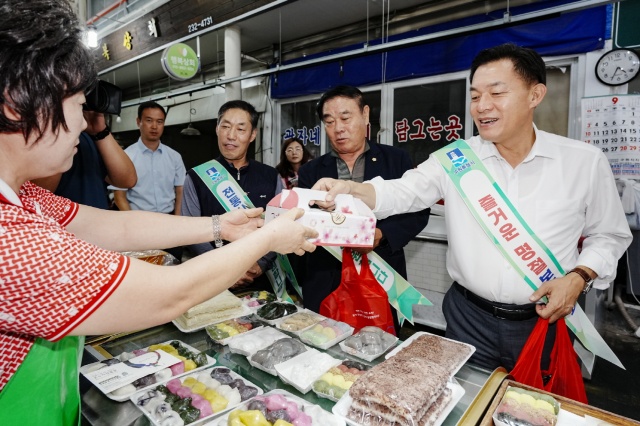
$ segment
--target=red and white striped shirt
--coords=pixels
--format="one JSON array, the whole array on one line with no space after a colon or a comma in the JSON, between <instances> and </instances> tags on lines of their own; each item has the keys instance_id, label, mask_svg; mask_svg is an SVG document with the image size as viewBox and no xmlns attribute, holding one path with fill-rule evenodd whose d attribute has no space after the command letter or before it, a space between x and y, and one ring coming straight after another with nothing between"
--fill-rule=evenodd
<instances>
[{"instance_id":1,"label":"red and white striped shirt","mask_svg":"<svg viewBox=\"0 0 640 426\"><path fill-rule=\"evenodd\" d=\"M37 337L41 337L50 341L56 341L67 335L98 308L115 290L122 281L129 265L128 258L118 253L105 250L77 238L65 229L78 212L79 205L67 199L55 195L29 182L23 185L18 195L21 205L5 183L0 180L0 391L20 366Z\"/></svg>"}]
</instances>

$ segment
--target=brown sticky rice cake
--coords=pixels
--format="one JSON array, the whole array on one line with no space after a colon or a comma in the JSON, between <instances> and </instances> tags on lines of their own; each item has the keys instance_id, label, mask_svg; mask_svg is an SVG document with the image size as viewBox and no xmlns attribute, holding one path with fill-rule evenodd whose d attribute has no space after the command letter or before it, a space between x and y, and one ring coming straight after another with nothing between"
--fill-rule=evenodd
<instances>
[{"instance_id":1,"label":"brown sticky rice cake","mask_svg":"<svg viewBox=\"0 0 640 426\"><path fill-rule=\"evenodd\" d=\"M435 335L423 334L416 338L407 346L398 352L394 357L399 357L403 359L419 357L427 359L442 367L452 375L459 369L473 350L468 345L443 338Z\"/></svg>"},{"instance_id":2,"label":"brown sticky rice cake","mask_svg":"<svg viewBox=\"0 0 640 426\"><path fill-rule=\"evenodd\" d=\"M448 371L424 358L416 358L408 359L395 356L374 367L359 378L350 388L349 393L353 400L353 408L366 407L371 405L394 413L399 424L413 425L415 421L423 417L433 402L438 398L445 388L450 375Z\"/></svg>"},{"instance_id":3,"label":"brown sticky rice cake","mask_svg":"<svg viewBox=\"0 0 640 426\"><path fill-rule=\"evenodd\" d=\"M428 410L420 421L419 420L418 426L430 426L434 425L440 416L451 401L453 397L451 389L446 388L443 392L434 403L430 406Z\"/></svg>"},{"instance_id":4,"label":"brown sticky rice cake","mask_svg":"<svg viewBox=\"0 0 640 426\"><path fill-rule=\"evenodd\" d=\"M219 319L228 318L236 314L240 315L243 311L242 304L242 300L234 295L230 291L226 290L218 295L204 302L193 307L176 319L176 322L185 328L192 328L212 323Z\"/></svg>"},{"instance_id":5,"label":"brown sticky rice cake","mask_svg":"<svg viewBox=\"0 0 640 426\"><path fill-rule=\"evenodd\" d=\"M412 420L408 423L394 414L394 412L384 407L372 404L362 406L360 402L354 402L351 406L347 415L348 418L364 426L432 426L437 420L452 399L452 391L448 388L447 387L432 405L428 408L423 416L417 421Z\"/></svg>"}]
</instances>

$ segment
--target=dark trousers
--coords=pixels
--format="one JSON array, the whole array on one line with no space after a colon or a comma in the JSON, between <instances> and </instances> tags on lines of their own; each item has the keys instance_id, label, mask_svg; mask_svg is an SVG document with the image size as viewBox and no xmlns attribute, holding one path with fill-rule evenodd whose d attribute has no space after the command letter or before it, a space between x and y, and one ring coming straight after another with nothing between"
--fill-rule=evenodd
<instances>
[{"instance_id":1,"label":"dark trousers","mask_svg":"<svg viewBox=\"0 0 640 426\"><path fill-rule=\"evenodd\" d=\"M491 314L481 309L468 300L458 291L451 287L445 296L443 303L443 311L447 324L445 337L473 345L477 349L468 362L490 370L493 370L501 366L511 372L526 341L537 322L538 318L520 321L513 321L496 318ZM549 365L551 352L555 339L555 325L550 323L542 356L541 369L546 370Z\"/></svg>"}]
</instances>

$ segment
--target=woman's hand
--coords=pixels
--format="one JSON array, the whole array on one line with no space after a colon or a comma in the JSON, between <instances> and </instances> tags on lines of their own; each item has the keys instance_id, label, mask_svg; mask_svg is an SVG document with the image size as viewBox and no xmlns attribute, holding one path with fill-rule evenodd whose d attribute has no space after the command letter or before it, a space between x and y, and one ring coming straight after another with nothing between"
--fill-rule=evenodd
<instances>
[{"instance_id":1,"label":"woman's hand","mask_svg":"<svg viewBox=\"0 0 640 426\"><path fill-rule=\"evenodd\" d=\"M229 241L234 241L254 231L258 228L263 226L264 221L260 216L263 210L262 208L254 208L252 209L239 209L228 212L220 216L221 232L222 239Z\"/></svg>"},{"instance_id":2,"label":"woman's hand","mask_svg":"<svg viewBox=\"0 0 640 426\"><path fill-rule=\"evenodd\" d=\"M302 255L306 252L313 252L316 247L313 243L309 242L308 239L317 237L318 233L313 229L302 225L294 220L303 216L305 210L298 208L294 208L283 214L266 224L262 229L269 234L270 250L283 254L290 253L294 253L298 255Z\"/></svg>"}]
</instances>

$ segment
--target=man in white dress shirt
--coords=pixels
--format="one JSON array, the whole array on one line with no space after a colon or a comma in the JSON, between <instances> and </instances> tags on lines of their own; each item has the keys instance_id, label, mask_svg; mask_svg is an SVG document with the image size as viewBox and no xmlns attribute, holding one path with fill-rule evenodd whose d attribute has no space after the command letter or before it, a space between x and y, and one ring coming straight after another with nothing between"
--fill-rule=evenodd
<instances>
[{"instance_id":1,"label":"man in white dress shirt","mask_svg":"<svg viewBox=\"0 0 640 426\"><path fill-rule=\"evenodd\" d=\"M446 259L448 272L455 282L445 296L443 310L447 323L446 336L476 346L471 362L492 370L501 365L511 371L539 315L554 322L570 313L581 293L590 288L592 278L596 288L606 288L615 276L617 262L631 242L631 234L624 215L608 161L600 150L582 142L541 131L533 123L534 110L546 94L545 63L535 51L507 44L481 51L473 61L470 74L471 88L470 111L480 134L466 141L535 233L549 248L567 274L543 283L535 293L514 270L479 225L441 165L434 156L396 180L375 179L364 183L324 179L315 184L314 189L330 190L327 200L318 204L329 209L337 193L350 193L364 200L380 219L391 215L424 209L444 198L449 246ZM547 368L556 330L552 324L549 329L541 368ZM547 304L534 304L544 296L548 298ZM582 250L578 251L578 241L583 236Z\"/></svg>"}]
</instances>

